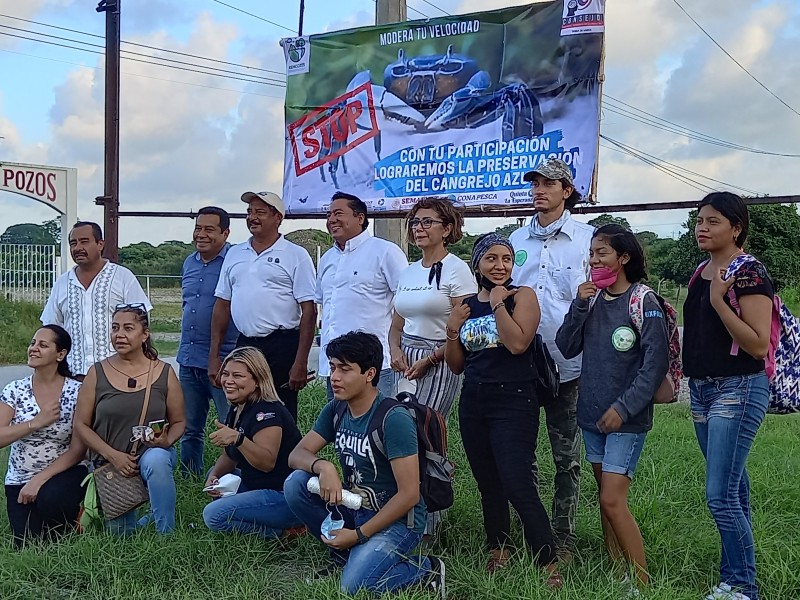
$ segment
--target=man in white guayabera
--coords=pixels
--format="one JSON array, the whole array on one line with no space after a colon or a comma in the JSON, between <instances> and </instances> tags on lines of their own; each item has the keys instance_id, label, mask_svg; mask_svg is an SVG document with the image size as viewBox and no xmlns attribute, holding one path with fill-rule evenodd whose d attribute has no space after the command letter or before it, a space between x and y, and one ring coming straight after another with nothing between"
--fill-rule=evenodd
<instances>
[{"instance_id":1,"label":"man in white guayabera","mask_svg":"<svg viewBox=\"0 0 800 600\"><path fill-rule=\"evenodd\" d=\"M112 317L117 306L123 304L138 305L150 312L152 306L138 281L131 271L102 257L104 245L102 229L97 223L78 221L69 233L69 243L71 256L76 265L57 279L40 318L43 325L52 324L61 326L70 334L73 344L67 359L72 371L81 381L91 366L113 354L110 335Z\"/></svg>"}]
</instances>

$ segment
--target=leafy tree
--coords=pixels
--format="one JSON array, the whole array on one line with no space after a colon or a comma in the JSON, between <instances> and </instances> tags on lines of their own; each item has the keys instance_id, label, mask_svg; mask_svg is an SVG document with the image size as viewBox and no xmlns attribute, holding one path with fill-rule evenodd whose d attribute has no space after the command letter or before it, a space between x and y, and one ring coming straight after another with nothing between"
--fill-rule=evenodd
<instances>
[{"instance_id":1,"label":"leafy tree","mask_svg":"<svg viewBox=\"0 0 800 600\"><path fill-rule=\"evenodd\" d=\"M610 214L604 213L589 221L588 224L598 228L607 224L617 224L627 229L631 229L630 223L623 217L615 217Z\"/></svg>"},{"instance_id":2,"label":"leafy tree","mask_svg":"<svg viewBox=\"0 0 800 600\"><path fill-rule=\"evenodd\" d=\"M320 230L312 229L302 229L286 234L286 239L303 247L307 250L315 263L316 264L318 247L319 248L320 256L330 249L334 243L332 238L329 233Z\"/></svg>"},{"instance_id":3,"label":"leafy tree","mask_svg":"<svg viewBox=\"0 0 800 600\"><path fill-rule=\"evenodd\" d=\"M51 235L57 245L60 245L61 241L61 219L57 217L50 220L43 222L41 225L42 228Z\"/></svg>"},{"instance_id":4,"label":"leafy tree","mask_svg":"<svg viewBox=\"0 0 800 600\"><path fill-rule=\"evenodd\" d=\"M55 238L44 226L30 223L10 225L0 237L0 242L6 243L21 244L54 245L58 244Z\"/></svg>"}]
</instances>

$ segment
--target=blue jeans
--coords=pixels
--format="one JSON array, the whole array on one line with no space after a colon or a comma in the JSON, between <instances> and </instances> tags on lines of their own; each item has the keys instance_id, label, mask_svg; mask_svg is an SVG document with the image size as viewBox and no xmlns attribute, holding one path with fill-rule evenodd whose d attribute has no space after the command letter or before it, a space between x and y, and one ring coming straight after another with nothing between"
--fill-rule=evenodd
<instances>
[{"instance_id":1,"label":"blue jeans","mask_svg":"<svg viewBox=\"0 0 800 600\"><path fill-rule=\"evenodd\" d=\"M150 447L140 457L138 462L140 475L148 491L151 509L157 532L163 534L172 532L175 526L176 488L173 473L177 458L177 454L174 448L167 449ZM109 531L118 535L126 535L132 533L137 527L147 525L151 519L148 515L144 517L137 522L136 509L106 522L106 526Z\"/></svg>"},{"instance_id":2,"label":"blue jeans","mask_svg":"<svg viewBox=\"0 0 800 600\"><path fill-rule=\"evenodd\" d=\"M706 495L708 507L720 533L722 547L720 573L721 581L754 600L758 600L754 543L751 520L749 494L749 480L745 466L747 458L757 431L765 416L768 404L768 381L764 372L752 375L690 380L691 408L697 438L706 462Z\"/></svg>"},{"instance_id":3,"label":"blue jeans","mask_svg":"<svg viewBox=\"0 0 800 600\"><path fill-rule=\"evenodd\" d=\"M380 371L380 374L377 389L386 397L394 397L394 373L392 369L385 369ZM330 376L326 379L327 391L327 401L330 402L334 400L334 396L330 380Z\"/></svg>"},{"instance_id":4,"label":"blue jeans","mask_svg":"<svg viewBox=\"0 0 800 600\"><path fill-rule=\"evenodd\" d=\"M209 503L203 510L203 519L209 529L216 532L238 532L255 534L263 538L278 538L285 529L301 526L301 522L290 509L282 491L266 489L239 492L234 495L216 499Z\"/></svg>"},{"instance_id":5,"label":"blue jeans","mask_svg":"<svg viewBox=\"0 0 800 600\"><path fill-rule=\"evenodd\" d=\"M373 535L366 543L354 546L346 552L331 551L333 561L343 567L341 586L342 593L353 595L362 589L375 593L398 591L420 582L430 571L430 561L425 557L410 560L409 554L420 544L422 534L408 528L402 520ZM306 485L312 475L303 471L294 471L287 479L284 485L285 498L290 508L305 525L317 540L321 535L320 526L328 514L326 504L319 496L308 491ZM374 511L363 509L354 511L339 505L347 529L362 525L375 515Z\"/></svg>"},{"instance_id":6,"label":"blue jeans","mask_svg":"<svg viewBox=\"0 0 800 600\"><path fill-rule=\"evenodd\" d=\"M609 434L605 434L588 430L582 430L586 453L586 461L592 464L601 464L603 472L623 475L632 479L642 452L647 433L633 433L617 432Z\"/></svg>"},{"instance_id":7,"label":"blue jeans","mask_svg":"<svg viewBox=\"0 0 800 600\"><path fill-rule=\"evenodd\" d=\"M209 379L207 370L201 368L180 366L179 377L184 396L186 424L186 428L180 444L180 467L182 475L193 474L200 475L203 471L203 454L206 423L210 406L209 398L213 400L220 421L224 422L228 411L229 405L221 388L217 388L212 385Z\"/></svg>"}]
</instances>

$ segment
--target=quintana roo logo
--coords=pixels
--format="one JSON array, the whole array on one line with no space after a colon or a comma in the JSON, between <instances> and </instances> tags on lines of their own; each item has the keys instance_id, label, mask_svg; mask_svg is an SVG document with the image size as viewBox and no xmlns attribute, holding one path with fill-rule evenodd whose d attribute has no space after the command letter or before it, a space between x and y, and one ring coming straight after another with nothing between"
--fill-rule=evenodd
<instances>
[{"instance_id":1,"label":"quintana roo logo","mask_svg":"<svg viewBox=\"0 0 800 600\"><path fill-rule=\"evenodd\" d=\"M296 38L289 43L288 54L290 60L295 63L299 63L306 54L306 41L302 38Z\"/></svg>"}]
</instances>

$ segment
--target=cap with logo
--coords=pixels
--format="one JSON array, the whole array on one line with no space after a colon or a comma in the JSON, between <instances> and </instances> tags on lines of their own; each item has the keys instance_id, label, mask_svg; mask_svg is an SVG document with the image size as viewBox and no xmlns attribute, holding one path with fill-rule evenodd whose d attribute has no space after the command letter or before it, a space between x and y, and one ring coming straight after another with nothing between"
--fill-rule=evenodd
<instances>
[{"instance_id":1,"label":"cap with logo","mask_svg":"<svg viewBox=\"0 0 800 600\"><path fill-rule=\"evenodd\" d=\"M535 174L539 174L548 179L557 180L566 179L571 187L575 188L571 171L568 165L560 159L553 157L542 162L533 170L526 173L523 178L524 181L529 182L533 181Z\"/></svg>"},{"instance_id":2,"label":"cap with logo","mask_svg":"<svg viewBox=\"0 0 800 600\"><path fill-rule=\"evenodd\" d=\"M241 195L241 200L248 204L254 200L260 200L276 209L282 216L285 216L286 209L283 201L280 196L272 192L265 191L256 193L248 191Z\"/></svg>"}]
</instances>

